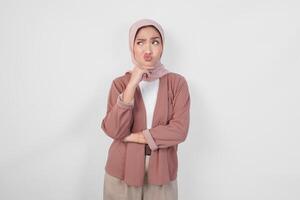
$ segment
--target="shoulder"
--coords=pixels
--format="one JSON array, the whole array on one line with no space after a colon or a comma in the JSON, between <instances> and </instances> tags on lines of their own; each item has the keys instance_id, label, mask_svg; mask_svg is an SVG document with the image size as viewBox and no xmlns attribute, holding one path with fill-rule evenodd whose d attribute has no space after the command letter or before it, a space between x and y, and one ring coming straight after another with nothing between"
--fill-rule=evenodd
<instances>
[{"instance_id":1,"label":"shoulder","mask_svg":"<svg viewBox=\"0 0 300 200\"><path fill-rule=\"evenodd\" d=\"M131 74L127 72L125 74L119 75L115 77L112 81L112 85L117 88L119 92L122 92L126 87L126 86L130 79Z\"/></svg>"},{"instance_id":2,"label":"shoulder","mask_svg":"<svg viewBox=\"0 0 300 200\"><path fill-rule=\"evenodd\" d=\"M170 72L166 74L169 78L170 79L173 81L186 81L186 79L184 75L174 72Z\"/></svg>"},{"instance_id":3,"label":"shoulder","mask_svg":"<svg viewBox=\"0 0 300 200\"><path fill-rule=\"evenodd\" d=\"M171 89L178 89L184 87L188 87L188 85L186 77L183 75L175 72L171 72L167 74L166 74L168 81L168 83L171 87Z\"/></svg>"}]
</instances>

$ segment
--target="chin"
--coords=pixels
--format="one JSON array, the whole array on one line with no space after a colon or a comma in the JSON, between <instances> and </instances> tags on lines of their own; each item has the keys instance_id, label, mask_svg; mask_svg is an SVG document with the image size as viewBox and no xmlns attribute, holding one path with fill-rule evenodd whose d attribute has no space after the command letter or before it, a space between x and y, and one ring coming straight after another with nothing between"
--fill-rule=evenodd
<instances>
[{"instance_id":1,"label":"chin","mask_svg":"<svg viewBox=\"0 0 300 200\"><path fill-rule=\"evenodd\" d=\"M156 62L157 61L153 60L150 62L143 62L144 65L149 67L154 65Z\"/></svg>"},{"instance_id":2,"label":"chin","mask_svg":"<svg viewBox=\"0 0 300 200\"><path fill-rule=\"evenodd\" d=\"M149 67L153 65L153 63L152 62L148 63L150 62L145 62L144 65L145 66Z\"/></svg>"}]
</instances>

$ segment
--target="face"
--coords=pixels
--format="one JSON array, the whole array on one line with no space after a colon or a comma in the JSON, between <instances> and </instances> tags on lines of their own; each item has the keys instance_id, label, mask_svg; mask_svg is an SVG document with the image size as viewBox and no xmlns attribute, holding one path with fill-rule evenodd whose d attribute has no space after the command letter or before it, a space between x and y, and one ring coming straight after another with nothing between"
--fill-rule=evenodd
<instances>
[{"instance_id":1,"label":"face","mask_svg":"<svg viewBox=\"0 0 300 200\"><path fill-rule=\"evenodd\" d=\"M150 66L154 65L157 61L159 61L162 54L163 47L162 44L162 40L158 31L153 27L144 27L139 30L136 36L133 47L133 50L136 61L142 66Z\"/></svg>"}]
</instances>

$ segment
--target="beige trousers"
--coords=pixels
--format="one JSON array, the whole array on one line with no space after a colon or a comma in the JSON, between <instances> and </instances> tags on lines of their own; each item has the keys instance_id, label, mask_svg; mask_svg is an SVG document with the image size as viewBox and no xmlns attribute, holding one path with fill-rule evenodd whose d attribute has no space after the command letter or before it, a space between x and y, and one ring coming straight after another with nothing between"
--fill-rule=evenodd
<instances>
[{"instance_id":1,"label":"beige trousers","mask_svg":"<svg viewBox=\"0 0 300 200\"><path fill-rule=\"evenodd\" d=\"M112 176L105 172L103 191L103 200L178 200L178 190L177 179L166 184L161 186L148 184L147 181L147 175L149 160L150 156L146 155L145 162L145 180L144 185L140 187L136 187L127 185L124 181L116 177Z\"/></svg>"}]
</instances>

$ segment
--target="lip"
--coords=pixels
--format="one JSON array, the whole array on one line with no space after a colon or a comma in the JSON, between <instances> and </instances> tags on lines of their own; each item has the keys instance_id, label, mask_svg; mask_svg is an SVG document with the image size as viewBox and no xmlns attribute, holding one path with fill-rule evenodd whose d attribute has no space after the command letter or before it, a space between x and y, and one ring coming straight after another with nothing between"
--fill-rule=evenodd
<instances>
[{"instance_id":1,"label":"lip","mask_svg":"<svg viewBox=\"0 0 300 200\"><path fill-rule=\"evenodd\" d=\"M150 55L145 54L144 56L144 60L147 61L151 61L152 60L152 56Z\"/></svg>"}]
</instances>

